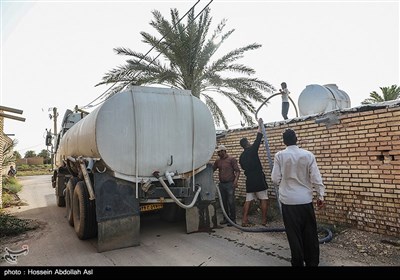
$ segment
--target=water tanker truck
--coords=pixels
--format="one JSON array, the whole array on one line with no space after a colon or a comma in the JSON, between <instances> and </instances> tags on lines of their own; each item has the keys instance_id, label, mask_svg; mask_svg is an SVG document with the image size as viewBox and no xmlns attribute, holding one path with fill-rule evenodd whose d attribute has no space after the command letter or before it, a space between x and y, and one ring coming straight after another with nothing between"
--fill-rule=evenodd
<instances>
[{"instance_id":1,"label":"water tanker truck","mask_svg":"<svg viewBox=\"0 0 400 280\"><path fill-rule=\"evenodd\" d=\"M98 238L98 252L140 245L140 213L147 210L161 208L161 215L167 219L174 220L180 213L185 212L187 232L194 232L217 226L215 207L215 187L212 175L212 167L209 163L216 145L216 136L212 116L206 105L186 90L150 87L134 86L111 97L90 113L69 110L65 113L55 146L55 167L52 179L58 206L66 206L68 224L73 226L77 235L81 239Z\"/></svg>"}]
</instances>

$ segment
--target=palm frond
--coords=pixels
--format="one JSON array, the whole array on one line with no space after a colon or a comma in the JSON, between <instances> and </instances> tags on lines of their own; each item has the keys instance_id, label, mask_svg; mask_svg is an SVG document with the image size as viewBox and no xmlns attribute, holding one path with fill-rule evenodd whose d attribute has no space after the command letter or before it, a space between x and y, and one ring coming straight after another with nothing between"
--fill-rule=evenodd
<instances>
[{"instance_id":1,"label":"palm frond","mask_svg":"<svg viewBox=\"0 0 400 280\"><path fill-rule=\"evenodd\" d=\"M205 104L207 105L211 112L213 116L215 124L218 126L222 123L226 129L228 128L228 124L224 115L222 111L218 105L213 98L206 94L203 95L203 96L205 100Z\"/></svg>"},{"instance_id":2,"label":"palm frond","mask_svg":"<svg viewBox=\"0 0 400 280\"><path fill-rule=\"evenodd\" d=\"M389 87L380 87L382 94L383 95L381 95L375 91L371 92L370 94L370 98L368 98L361 102L363 105L376 103L393 100L400 98L400 87L396 85L393 85Z\"/></svg>"},{"instance_id":3,"label":"palm frond","mask_svg":"<svg viewBox=\"0 0 400 280\"><path fill-rule=\"evenodd\" d=\"M15 153L11 153L12 151L18 143L18 139L14 139L10 142L4 142L3 147L3 157L2 166L7 166L9 163L14 162L15 162L16 158L14 154Z\"/></svg>"}]
</instances>

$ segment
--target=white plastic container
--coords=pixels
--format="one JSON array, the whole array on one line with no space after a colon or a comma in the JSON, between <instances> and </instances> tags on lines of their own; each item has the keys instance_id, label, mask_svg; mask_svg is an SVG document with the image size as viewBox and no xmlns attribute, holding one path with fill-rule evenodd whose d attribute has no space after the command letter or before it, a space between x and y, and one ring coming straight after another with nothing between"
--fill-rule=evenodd
<instances>
[{"instance_id":1,"label":"white plastic container","mask_svg":"<svg viewBox=\"0 0 400 280\"><path fill-rule=\"evenodd\" d=\"M199 99L191 95L190 91L164 88L144 87L135 86L110 98L99 107L72 127L61 140L58 155L59 159L64 159L68 156L76 157L80 156L102 159L108 168L126 176L152 177L153 171L159 171L162 175L167 171L186 173L205 165L210 159L214 151L216 143L216 134L212 116L206 105Z\"/></svg>"},{"instance_id":2,"label":"white plastic container","mask_svg":"<svg viewBox=\"0 0 400 280\"><path fill-rule=\"evenodd\" d=\"M351 104L350 99L347 93L340 89L334 84L320 85L312 84L307 86L301 93L298 100L298 104L300 113L300 116L312 115L313 114L324 113L330 111L339 109L350 108Z\"/></svg>"}]
</instances>

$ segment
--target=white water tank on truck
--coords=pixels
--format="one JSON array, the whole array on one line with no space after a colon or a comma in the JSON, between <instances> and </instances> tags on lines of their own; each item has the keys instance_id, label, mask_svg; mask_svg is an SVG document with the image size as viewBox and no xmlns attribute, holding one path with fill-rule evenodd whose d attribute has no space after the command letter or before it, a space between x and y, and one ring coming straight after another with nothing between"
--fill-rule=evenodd
<instances>
[{"instance_id":1,"label":"white water tank on truck","mask_svg":"<svg viewBox=\"0 0 400 280\"><path fill-rule=\"evenodd\" d=\"M339 109L350 108L351 104L350 99L347 93L342 90L340 90L336 84L328 84L324 85L312 84L307 86L301 93L298 100L298 105L300 113L300 116L305 116L315 114L324 113L330 111Z\"/></svg>"},{"instance_id":2,"label":"white water tank on truck","mask_svg":"<svg viewBox=\"0 0 400 280\"><path fill-rule=\"evenodd\" d=\"M57 161L66 160L67 156L76 157L100 158L109 169L133 181L137 178L149 177L154 178L153 172L158 171L162 174L168 171L175 171L181 174L190 172L207 164L213 154L216 143L216 134L212 116L207 106L187 90L135 86L125 91L117 94L107 100L103 104L70 128L62 138L57 156Z\"/></svg>"}]
</instances>

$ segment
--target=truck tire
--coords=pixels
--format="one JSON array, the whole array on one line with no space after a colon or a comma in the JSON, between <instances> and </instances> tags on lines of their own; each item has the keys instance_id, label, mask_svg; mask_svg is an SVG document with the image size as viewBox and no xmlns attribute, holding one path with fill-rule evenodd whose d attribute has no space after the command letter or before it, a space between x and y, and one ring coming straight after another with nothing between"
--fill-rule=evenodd
<instances>
[{"instance_id":1,"label":"truck tire","mask_svg":"<svg viewBox=\"0 0 400 280\"><path fill-rule=\"evenodd\" d=\"M72 202L73 208L73 220L75 231L79 239L83 240L91 238L96 236L97 232L97 226L95 208L95 201L90 201L88 191L84 182L80 180L75 186L73 198Z\"/></svg>"},{"instance_id":2,"label":"truck tire","mask_svg":"<svg viewBox=\"0 0 400 280\"><path fill-rule=\"evenodd\" d=\"M58 196L57 194L56 198L57 206L60 207L65 207L65 197L63 196Z\"/></svg>"},{"instance_id":3,"label":"truck tire","mask_svg":"<svg viewBox=\"0 0 400 280\"><path fill-rule=\"evenodd\" d=\"M56 186L56 181L57 173L55 170L51 178L52 186L54 189Z\"/></svg>"},{"instance_id":4,"label":"truck tire","mask_svg":"<svg viewBox=\"0 0 400 280\"><path fill-rule=\"evenodd\" d=\"M55 183L56 187L56 198L57 206L60 207L65 207L65 199L64 192L65 186L64 179L64 175L58 175L57 174Z\"/></svg>"},{"instance_id":5,"label":"truck tire","mask_svg":"<svg viewBox=\"0 0 400 280\"><path fill-rule=\"evenodd\" d=\"M74 190L76 185L79 180L75 177L71 177L68 181L66 189L65 197L66 205L67 219L68 223L72 226L74 226L73 215L73 206L72 201L73 203L73 198Z\"/></svg>"}]
</instances>

